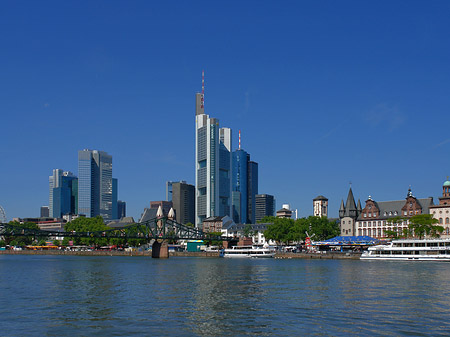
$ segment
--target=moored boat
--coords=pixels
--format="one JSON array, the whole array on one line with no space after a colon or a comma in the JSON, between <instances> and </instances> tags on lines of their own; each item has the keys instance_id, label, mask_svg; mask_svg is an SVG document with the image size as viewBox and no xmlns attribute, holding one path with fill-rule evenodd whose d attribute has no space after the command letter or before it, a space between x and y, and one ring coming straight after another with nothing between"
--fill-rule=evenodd
<instances>
[{"instance_id":1,"label":"moored boat","mask_svg":"<svg viewBox=\"0 0 450 337\"><path fill-rule=\"evenodd\" d=\"M369 247L368 250L361 255L360 259L365 260L395 260L418 261L446 261L450 262L450 239L402 239L400 240L394 240L390 243Z\"/></svg>"},{"instance_id":2,"label":"moored boat","mask_svg":"<svg viewBox=\"0 0 450 337\"><path fill-rule=\"evenodd\" d=\"M222 250L221 257L232 258L274 258L275 252L271 249L258 246L235 246L230 248Z\"/></svg>"}]
</instances>

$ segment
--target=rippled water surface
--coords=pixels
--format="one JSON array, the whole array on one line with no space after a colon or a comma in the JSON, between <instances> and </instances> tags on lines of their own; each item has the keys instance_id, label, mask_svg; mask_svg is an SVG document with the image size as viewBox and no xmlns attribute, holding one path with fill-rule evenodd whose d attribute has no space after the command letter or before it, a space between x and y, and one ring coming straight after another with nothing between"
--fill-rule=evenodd
<instances>
[{"instance_id":1,"label":"rippled water surface","mask_svg":"<svg viewBox=\"0 0 450 337\"><path fill-rule=\"evenodd\" d=\"M79 335L118 336L142 335L211 336L237 335L282 336L316 335L321 336L369 335L450 336L450 264L427 262L388 262L378 261L246 259L242 260L211 258L174 258L159 260L146 257L108 257L0 255L0 317L1 335L16 336L38 335L43 336Z\"/></svg>"}]
</instances>

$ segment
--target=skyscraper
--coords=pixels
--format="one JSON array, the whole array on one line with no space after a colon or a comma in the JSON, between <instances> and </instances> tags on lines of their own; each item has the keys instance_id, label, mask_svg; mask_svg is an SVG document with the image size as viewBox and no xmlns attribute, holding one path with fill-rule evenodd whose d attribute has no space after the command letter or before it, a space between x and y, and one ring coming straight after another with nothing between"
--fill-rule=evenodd
<instances>
[{"instance_id":1,"label":"skyscraper","mask_svg":"<svg viewBox=\"0 0 450 337\"><path fill-rule=\"evenodd\" d=\"M232 188L233 198L233 214L232 218L235 223L247 223L247 206L248 202L247 193L247 163L248 153L242 149L238 149L233 152Z\"/></svg>"},{"instance_id":2,"label":"skyscraper","mask_svg":"<svg viewBox=\"0 0 450 337\"><path fill-rule=\"evenodd\" d=\"M77 193L78 195L77 177L72 174L72 172L64 171L61 169L54 169L52 174L49 178L49 217L62 218L62 215L67 214L77 214Z\"/></svg>"},{"instance_id":3,"label":"skyscraper","mask_svg":"<svg viewBox=\"0 0 450 337\"><path fill-rule=\"evenodd\" d=\"M175 212L175 218L177 222L182 224L191 223L195 223L195 187L183 181L179 182L172 182L172 196L173 208Z\"/></svg>"},{"instance_id":4,"label":"skyscraper","mask_svg":"<svg viewBox=\"0 0 450 337\"><path fill-rule=\"evenodd\" d=\"M250 160L250 155L248 155L247 172L247 223L255 224L255 197L258 193L258 163Z\"/></svg>"},{"instance_id":5,"label":"skyscraper","mask_svg":"<svg viewBox=\"0 0 450 337\"><path fill-rule=\"evenodd\" d=\"M258 164L250 160L250 154L249 154L241 148L241 142L240 131L239 134L239 148L233 152L232 188L233 202L233 220L237 223L255 223L255 196L258 192Z\"/></svg>"},{"instance_id":6,"label":"skyscraper","mask_svg":"<svg viewBox=\"0 0 450 337\"><path fill-rule=\"evenodd\" d=\"M227 128L219 129L219 119L212 118L204 113L204 78L202 72L202 93L196 93L196 149L195 153L196 177L196 200L195 223L198 227L207 217L214 216L230 215L231 211L231 130Z\"/></svg>"},{"instance_id":7,"label":"skyscraper","mask_svg":"<svg viewBox=\"0 0 450 337\"><path fill-rule=\"evenodd\" d=\"M83 150L78 152L78 171L79 175L78 186L78 213L86 215L88 217L102 216L106 220L110 220L114 218L112 210L117 209L117 205L112 204L117 201L117 186L113 186L112 169L112 157L105 152L94 150Z\"/></svg>"},{"instance_id":8,"label":"skyscraper","mask_svg":"<svg viewBox=\"0 0 450 337\"><path fill-rule=\"evenodd\" d=\"M266 194L259 194L255 196L255 222L259 221L266 216L274 216L275 210L275 201L274 196Z\"/></svg>"}]
</instances>

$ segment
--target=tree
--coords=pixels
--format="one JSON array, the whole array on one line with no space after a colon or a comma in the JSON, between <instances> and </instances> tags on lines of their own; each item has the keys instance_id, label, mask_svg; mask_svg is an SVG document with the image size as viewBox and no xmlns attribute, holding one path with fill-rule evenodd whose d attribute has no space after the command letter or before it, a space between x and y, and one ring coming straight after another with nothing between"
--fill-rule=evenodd
<instances>
[{"instance_id":1,"label":"tree","mask_svg":"<svg viewBox=\"0 0 450 337\"><path fill-rule=\"evenodd\" d=\"M419 214L410 218L408 227L414 232L414 235L420 237L418 238L423 238L424 235L429 235L433 237L439 237L441 232L444 231L444 227L439 225L435 225L440 222L430 214Z\"/></svg>"},{"instance_id":2,"label":"tree","mask_svg":"<svg viewBox=\"0 0 450 337\"><path fill-rule=\"evenodd\" d=\"M65 225L65 232L99 232L104 231L112 229L105 225L102 216L96 216L98 217L90 218L80 217L70 222ZM93 245L100 246L107 245L109 241L107 238L91 237L85 237L81 238L71 237L75 245Z\"/></svg>"},{"instance_id":3,"label":"tree","mask_svg":"<svg viewBox=\"0 0 450 337\"><path fill-rule=\"evenodd\" d=\"M6 243L12 246L24 246L32 244L37 238L33 236L11 236L5 235L5 239ZM22 228L30 229L34 230L38 230L40 229L38 225L32 222L26 222L22 224L16 221L12 221L8 223L10 224L8 225L16 226Z\"/></svg>"},{"instance_id":4,"label":"tree","mask_svg":"<svg viewBox=\"0 0 450 337\"><path fill-rule=\"evenodd\" d=\"M53 245L58 246L60 246L60 241L56 239L56 240L53 241Z\"/></svg>"},{"instance_id":5,"label":"tree","mask_svg":"<svg viewBox=\"0 0 450 337\"><path fill-rule=\"evenodd\" d=\"M185 226L190 227L195 227L195 225L189 222L185 224Z\"/></svg>"},{"instance_id":6,"label":"tree","mask_svg":"<svg viewBox=\"0 0 450 337\"><path fill-rule=\"evenodd\" d=\"M245 237L252 237L254 236L254 232L252 227L251 224L247 224L244 226L243 233Z\"/></svg>"},{"instance_id":7,"label":"tree","mask_svg":"<svg viewBox=\"0 0 450 337\"><path fill-rule=\"evenodd\" d=\"M273 240L279 244L288 244L293 239L292 234L295 231L293 230L294 224L294 220L287 218L282 218L270 217L272 221L272 224L268 225L264 232L264 236L266 240ZM265 219L269 218L267 217L263 219Z\"/></svg>"},{"instance_id":8,"label":"tree","mask_svg":"<svg viewBox=\"0 0 450 337\"><path fill-rule=\"evenodd\" d=\"M221 240L204 240L211 246L217 246L222 247L223 245L223 241ZM212 236L221 236L222 234L222 232L211 232L207 234L210 234Z\"/></svg>"}]
</instances>

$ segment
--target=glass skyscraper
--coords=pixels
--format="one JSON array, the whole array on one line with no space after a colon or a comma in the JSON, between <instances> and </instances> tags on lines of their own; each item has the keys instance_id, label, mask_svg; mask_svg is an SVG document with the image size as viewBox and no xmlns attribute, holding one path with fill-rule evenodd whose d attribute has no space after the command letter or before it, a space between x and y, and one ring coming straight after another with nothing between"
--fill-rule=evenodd
<instances>
[{"instance_id":1,"label":"glass skyscraper","mask_svg":"<svg viewBox=\"0 0 450 337\"><path fill-rule=\"evenodd\" d=\"M117 210L117 198L117 182L113 187L112 168L112 157L105 152L94 150L83 150L78 152L78 214L83 214L89 217L101 216L106 220L110 220L116 218ZM114 210L116 214L113 214Z\"/></svg>"},{"instance_id":2,"label":"glass skyscraper","mask_svg":"<svg viewBox=\"0 0 450 337\"><path fill-rule=\"evenodd\" d=\"M232 185L233 197L233 214L232 218L235 223L247 223L247 159L248 155L247 152L241 149L233 151Z\"/></svg>"},{"instance_id":3,"label":"glass skyscraper","mask_svg":"<svg viewBox=\"0 0 450 337\"><path fill-rule=\"evenodd\" d=\"M59 169L54 169L52 174L49 178L49 217L60 218L66 214L77 214L77 196L78 192L77 177L70 172Z\"/></svg>"},{"instance_id":4,"label":"glass skyscraper","mask_svg":"<svg viewBox=\"0 0 450 337\"><path fill-rule=\"evenodd\" d=\"M215 118L211 118L204 113L203 98L203 94L197 92L196 97L196 171L196 201L195 222L196 226L200 226L206 218L213 216L218 216L231 215L231 165L232 161L231 154L231 129L225 128L219 129L219 120Z\"/></svg>"}]
</instances>

